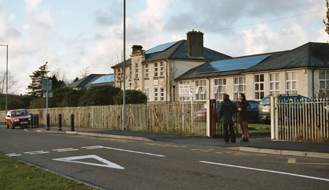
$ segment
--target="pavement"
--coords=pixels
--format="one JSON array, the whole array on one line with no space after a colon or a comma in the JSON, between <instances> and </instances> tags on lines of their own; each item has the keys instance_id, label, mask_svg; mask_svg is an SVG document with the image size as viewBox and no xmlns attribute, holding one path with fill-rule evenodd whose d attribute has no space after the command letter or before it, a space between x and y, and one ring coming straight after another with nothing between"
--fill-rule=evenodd
<instances>
[{"instance_id":1,"label":"pavement","mask_svg":"<svg viewBox=\"0 0 329 190\"><path fill-rule=\"evenodd\" d=\"M39 126L39 128L31 128L25 129L26 131L52 133L59 133L71 135L78 135L113 138L126 139L142 141L155 141L178 144L195 145L214 147L220 147L240 151L264 153L270 154L287 155L329 159L329 143L323 143L299 141L271 141L270 136L251 136L249 139L250 142L240 142L228 144L224 144L223 138L212 138L196 136L175 134L132 131L114 130L99 129L87 128L80 128L76 127L72 132L70 127L62 127L62 131L58 132L58 126L51 126L50 130L46 130L45 126ZM240 141L238 137L236 141Z\"/></svg>"}]
</instances>

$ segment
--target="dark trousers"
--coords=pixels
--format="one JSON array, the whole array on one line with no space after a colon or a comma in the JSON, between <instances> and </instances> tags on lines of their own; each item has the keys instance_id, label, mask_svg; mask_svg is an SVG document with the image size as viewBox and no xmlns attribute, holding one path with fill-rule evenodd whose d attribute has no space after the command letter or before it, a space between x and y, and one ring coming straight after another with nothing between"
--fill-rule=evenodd
<instances>
[{"instance_id":1,"label":"dark trousers","mask_svg":"<svg viewBox=\"0 0 329 190\"><path fill-rule=\"evenodd\" d=\"M235 133L233 126L233 123L229 123L231 124L224 124L224 142L227 142L228 144L229 140L229 136L230 136L231 137L231 142L234 143L236 142L236 138ZM228 130L229 127L229 129L230 130L228 131ZM229 134L229 132L230 131L230 135Z\"/></svg>"}]
</instances>

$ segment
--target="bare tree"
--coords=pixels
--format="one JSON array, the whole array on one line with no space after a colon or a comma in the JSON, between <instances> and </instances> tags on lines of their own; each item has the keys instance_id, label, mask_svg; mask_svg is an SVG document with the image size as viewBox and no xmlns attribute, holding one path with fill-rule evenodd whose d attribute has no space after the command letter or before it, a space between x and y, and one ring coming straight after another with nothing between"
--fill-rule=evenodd
<instances>
[{"instance_id":1,"label":"bare tree","mask_svg":"<svg viewBox=\"0 0 329 190\"><path fill-rule=\"evenodd\" d=\"M328 35L329 35L329 1L327 0L326 0L327 14L326 13L327 21L324 19L323 21L326 27L325 30Z\"/></svg>"},{"instance_id":2,"label":"bare tree","mask_svg":"<svg viewBox=\"0 0 329 190\"><path fill-rule=\"evenodd\" d=\"M83 78L89 75L90 73L89 67L88 66L80 70L80 78Z\"/></svg>"},{"instance_id":3,"label":"bare tree","mask_svg":"<svg viewBox=\"0 0 329 190\"><path fill-rule=\"evenodd\" d=\"M14 74L10 71L8 71L8 94L14 94L18 91L21 86L18 85L18 81ZM0 94L5 94L6 92L6 71L0 71Z\"/></svg>"},{"instance_id":4,"label":"bare tree","mask_svg":"<svg viewBox=\"0 0 329 190\"><path fill-rule=\"evenodd\" d=\"M172 97L174 92L173 91L173 86L175 78L175 76L177 72L177 68L173 65L171 66L169 62L166 64L165 62L164 73L165 77L163 82L160 83L160 86L165 89L167 96L169 96L169 100L170 102L173 101L173 97Z\"/></svg>"}]
</instances>

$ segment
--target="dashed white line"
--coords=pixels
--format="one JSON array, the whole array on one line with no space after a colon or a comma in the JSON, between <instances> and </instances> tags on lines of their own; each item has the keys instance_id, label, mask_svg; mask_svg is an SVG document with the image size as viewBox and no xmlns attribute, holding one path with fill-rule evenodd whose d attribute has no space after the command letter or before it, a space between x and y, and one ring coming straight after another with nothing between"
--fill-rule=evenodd
<instances>
[{"instance_id":1,"label":"dashed white line","mask_svg":"<svg viewBox=\"0 0 329 190\"><path fill-rule=\"evenodd\" d=\"M44 154L49 153L49 151L45 151L41 150L39 151L34 151L28 152L24 152L24 154L36 155L37 154Z\"/></svg>"},{"instance_id":2,"label":"dashed white line","mask_svg":"<svg viewBox=\"0 0 329 190\"><path fill-rule=\"evenodd\" d=\"M64 148L60 149L54 149L51 151L62 152L75 151L79 150L80 149L68 148Z\"/></svg>"},{"instance_id":3,"label":"dashed white line","mask_svg":"<svg viewBox=\"0 0 329 190\"><path fill-rule=\"evenodd\" d=\"M325 181L329 182L329 179L316 177L303 175L290 173L277 171L271 170L262 169L247 167L242 166L232 165L227 164L219 163L204 161L199 161L202 163L214 165L224 166L229 167L237 168L251 170L260 171L264 172L273 173L285 175L288 175L298 177L312 179L318 180Z\"/></svg>"},{"instance_id":4,"label":"dashed white line","mask_svg":"<svg viewBox=\"0 0 329 190\"><path fill-rule=\"evenodd\" d=\"M6 156L12 157L21 156L21 154L11 153L10 154L6 154Z\"/></svg>"},{"instance_id":5,"label":"dashed white line","mask_svg":"<svg viewBox=\"0 0 329 190\"><path fill-rule=\"evenodd\" d=\"M129 150L122 149L109 147L102 146L96 145L98 146L91 146L83 147L81 148L92 149L102 149L100 148L114 150L118 151L127 152L141 154L152 156L162 157L166 157L163 155L155 154L151 153L141 152L137 151Z\"/></svg>"}]
</instances>

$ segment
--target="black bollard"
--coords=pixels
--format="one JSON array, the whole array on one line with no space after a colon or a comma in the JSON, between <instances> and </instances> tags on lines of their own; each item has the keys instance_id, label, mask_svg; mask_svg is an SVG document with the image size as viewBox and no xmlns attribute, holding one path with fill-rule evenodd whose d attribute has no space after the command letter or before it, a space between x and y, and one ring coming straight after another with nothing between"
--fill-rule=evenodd
<instances>
[{"instance_id":1,"label":"black bollard","mask_svg":"<svg viewBox=\"0 0 329 190\"><path fill-rule=\"evenodd\" d=\"M58 131L62 131L62 116L63 115L59 114L59 124Z\"/></svg>"},{"instance_id":2,"label":"black bollard","mask_svg":"<svg viewBox=\"0 0 329 190\"><path fill-rule=\"evenodd\" d=\"M74 131L74 114L71 114L71 131Z\"/></svg>"},{"instance_id":3,"label":"black bollard","mask_svg":"<svg viewBox=\"0 0 329 190\"><path fill-rule=\"evenodd\" d=\"M37 114L34 114L33 117L33 126L35 126L36 128L37 122Z\"/></svg>"},{"instance_id":4,"label":"black bollard","mask_svg":"<svg viewBox=\"0 0 329 190\"><path fill-rule=\"evenodd\" d=\"M46 125L48 126L46 126L47 130L50 130L50 117L48 113L47 116L47 121Z\"/></svg>"},{"instance_id":5,"label":"black bollard","mask_svg":"<svg viewBox=\"0 0 329 190\"><path fill-rule=\"evenodd\" d=\"M30 113L30 128L34 127L33 126L33 113Z\"/></svg>"},{"instance_id":6,"label":"black bollard","mask_svg":"<svg viewBox=\"0 0 329 190\"><path fill-rule=\"evenodd\" d=\"M37 114L36 121L36 127L39 127L39 114Z\"/></svg>"}]
</instances>

